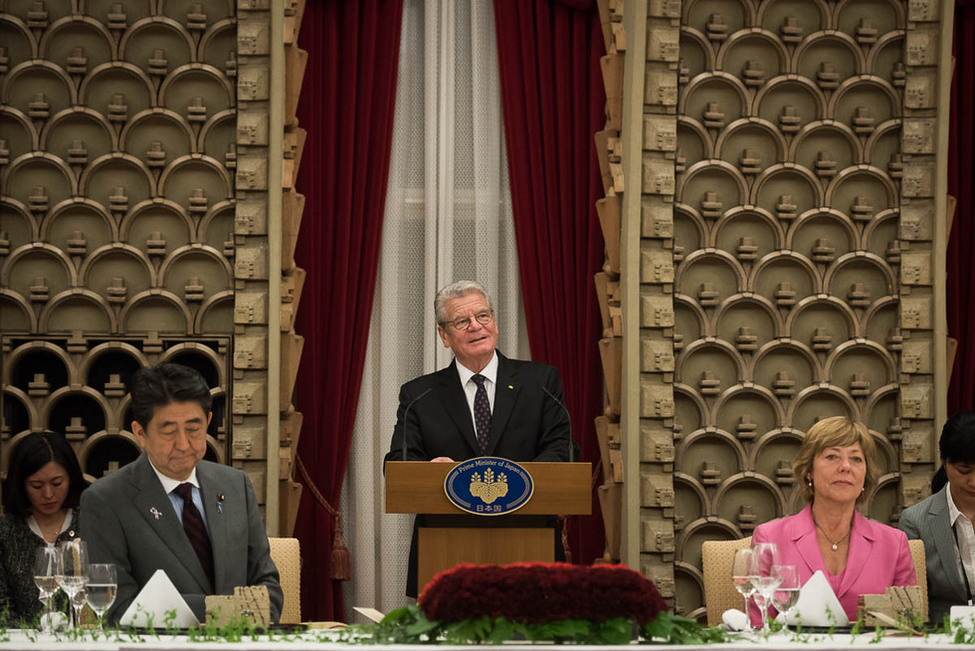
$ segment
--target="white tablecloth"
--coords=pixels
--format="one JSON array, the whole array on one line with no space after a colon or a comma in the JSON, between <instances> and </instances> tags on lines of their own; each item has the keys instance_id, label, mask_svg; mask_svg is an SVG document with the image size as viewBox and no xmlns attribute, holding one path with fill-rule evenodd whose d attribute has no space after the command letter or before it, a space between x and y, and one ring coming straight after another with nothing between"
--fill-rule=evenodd
<instances>
[{"instance_id":1,"label":"white tablecloth","mask_svg":"<svg viewBox=\"0 0 975 651\"><path fill-rule=\"evenodd\" d=\"M317 631L271 640L266 638L256 641L248 639L242 642L203 642L191 641L185 636L145 636L135 639L125 636L120 640L91 639L90 635L74 641L67 635L54 636L10 629L0 641L0 650L11 649L30 651L188 651L210 649L261 651L284 651L310 649L353 651L366 651L370 649L392 651L470 651L470 646L418 645L373 646L356 645L352 646L334 641L329 632ZM951 638L942 635L925 638L886 637L876 643L873 632L858 635L854 640L847 634L804 634L798 637L793 634L774 634L767 638L754 637L729 644L716 644L704 646L634 645L620 648L654 651L669 649L717 651L751 649L766 651L857 650L861 651L886 650L948 649L959 651L968 647L953 644ZM553 645L510 643L499 647L477 646L478 651L494 648L506 651L558 651L608 649L604 646Z\"/></svg>"}]
</instances>

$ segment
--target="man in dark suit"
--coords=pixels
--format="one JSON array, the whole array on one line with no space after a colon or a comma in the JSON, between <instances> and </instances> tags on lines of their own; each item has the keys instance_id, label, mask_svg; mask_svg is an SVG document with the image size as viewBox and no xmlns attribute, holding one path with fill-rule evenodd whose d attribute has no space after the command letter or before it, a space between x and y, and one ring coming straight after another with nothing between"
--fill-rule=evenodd
<instances>
[{"instance_id":1,"label":"man in dark suit","mask_svg":"<svg viewBox=\"0 0 975 651\"><path fill-rule=\"evenodd\" d=\"M283 600L276 567L269 555L269 544L253 488L245 472L205 460L207 426L212 416L209 388L198 371L176 364L164 364L139 370L131 380L132 430L145 452L136 460L95 482L81 497L82 537L87 540L91 562L112 562L119 572L117 597L107 616L116 622L156 570L163 569L200 621L205 621L205 595L232 594L236 586L266 585L270 595L272 620L278 621Z\"/></svg>"},{"instance_id":2,"label":"man in dark suit","mask_svg":"<svg viewBox=\"0 0 975 651\"><path fill-rule=\"evenodd\" d=\"M924 541L928 587L929 618L932 623L940 624L952 605L972 604L975 589L975 482L975 411L963 411L950 418L943 427L939 443L940 456L948 483L936 493L903 511L898 526L911 538Z\"/></svg>"},{"instance_id":3,"label":"man in dark suit","mask_svg":"<svg viewBox=\"0 0 975 651\"><path fill-rule=\"evenodd\" d=\"M397 422L385 461L411 460L415 461L454 462L480 456L497 456L519 462L540 461L567 461L569 456L569 420L561 405L562 393L558 370L548 365L506 358L497 351L498 328L491 298L482 286L472 281L458 281L440 290L435 300L438 333L444 345L454 353L455 360L444 369L412 380L401 387ZM416 527L428 524L424 518L418 517L414 530L407 589L408 596L416 596ZM556 544L557 555L562 553L561 544Z\"/></svg>"}]
</instances>

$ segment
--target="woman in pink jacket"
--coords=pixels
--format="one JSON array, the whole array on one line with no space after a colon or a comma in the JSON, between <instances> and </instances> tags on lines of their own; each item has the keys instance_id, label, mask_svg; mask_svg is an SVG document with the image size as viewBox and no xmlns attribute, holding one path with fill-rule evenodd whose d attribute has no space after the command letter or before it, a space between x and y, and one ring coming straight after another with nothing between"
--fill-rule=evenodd
<instances>
[{"instance_id":1,"label":"woman in pink jacket","mask_svg":"<svg viewBox=\"0 0 975 651\"><path fill-rule=\"evenodd\" d=\"M889 586L916 585L914 566L906 535L898 529L866 519L856 509L857 503L875 488L879 474L875 459L876 446L865 426L846 417L832 417L817 422L807 432L792 468L798 485L808 505L797 514L762 524L754 530L752 542L773 542L778 544L781 564L797 566L803 584L818 570L822 570L851 622L857 619L857 597L861 594L880 594ZM752 607L752 622L760 621L757 608Z\"/></svg>"}]
</instances>

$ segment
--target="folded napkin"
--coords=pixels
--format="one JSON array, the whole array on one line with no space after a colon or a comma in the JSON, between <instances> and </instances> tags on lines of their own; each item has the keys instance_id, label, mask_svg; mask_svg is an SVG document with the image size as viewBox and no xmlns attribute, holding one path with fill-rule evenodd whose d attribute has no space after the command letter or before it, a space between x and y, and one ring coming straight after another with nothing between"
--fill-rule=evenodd
<instances>
[{"instance_id":1,"label":"folded napkin","mask_svg":"<svg viewBox=\"0 0 975 651\"><path fill-rule=\"evenodd\" d=\"M800 624L804 626L845 626L849 625L848 617L822 571L817 571L801 588L796 608L785 619L785 623L792 625Z\"/></svg>"},{"instance_id":2,"label":"folded napkin","mask_svg":"<svg viewBox=\"0 0 975 651\"><path fill-rule=\"evenodd\" d=\"M950 609L950 620L953 624L957 623L962 628L969 630L975 630L975 606L961 605L953 605Z\"/></svg>"},{"instance_id":3,"label":"folded napkin","mask_svg":"<svg viewBox=\"0 0 975 651\"><path fill-rule=\"evenodd\" d=\"M742 610L732 608L725 611L722 616L722 620L724 624L729 630L736 631L742 631L747 630L750 626L749 618Z\"/></svg>"},{"instance_id":4,"label":"folded napkin","mask_svg":"<svg viewBox=\"0 0 975 651\"><path fill-rule=\"evenodd\" d=\"M120 625L147 628L151 626L157 628L188 628L200 624L188 605L177 590L165 571L159 569L150 578L119 620ZM167 612L175 610L176 619L166 622Z\"/></svg>"}]
</instances>

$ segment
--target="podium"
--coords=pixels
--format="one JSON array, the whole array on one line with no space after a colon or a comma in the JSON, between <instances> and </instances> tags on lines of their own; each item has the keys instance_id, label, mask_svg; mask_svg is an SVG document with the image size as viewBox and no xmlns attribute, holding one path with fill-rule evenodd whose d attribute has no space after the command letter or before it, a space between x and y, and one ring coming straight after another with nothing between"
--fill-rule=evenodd
<instances>
[{"instance_id":1,"label":"podium","mask_svg":"<svg viewBox=\"0 0 975 651\"><path fill-rule=\"evenodd\" d=\"M500 516L483 516L467 514L448 500L445 490L445 478L459 463L438 463L418 461L388 461L385 467L386 513L412 513L418 515L417 567L418 589L422 589L435 574L460 563L503 564L518 562L553 562L556 557L556 543L552 525L554 515L587 515L591 513L591 463L543 462L518 463L532 476L534 487L531 499L514 513Z\"/></svg>"}]
</instances>

